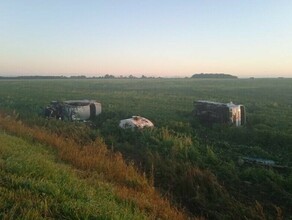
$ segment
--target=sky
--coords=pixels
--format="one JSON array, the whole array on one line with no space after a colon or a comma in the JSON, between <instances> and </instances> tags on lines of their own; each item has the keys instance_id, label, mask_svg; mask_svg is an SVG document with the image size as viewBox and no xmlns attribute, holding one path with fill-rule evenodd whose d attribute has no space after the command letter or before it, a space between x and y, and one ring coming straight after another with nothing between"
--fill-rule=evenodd
<instances>
[{"instance_id":1,"label":"sky","mask_svg":"<svg viewBox=\"0 0 292 220\"><path fill-rule=\"evenodd\" d=\"M67 76L76 75L99 76L107 74L118 76L122 75L176 77L183 77L198 73L225 73L243 77L292 77L292 0L143 0L91 0L52 0L48 1L42 0L0 0L0 76L45 75L63 75Z\"/></svg>"}]
</instances>

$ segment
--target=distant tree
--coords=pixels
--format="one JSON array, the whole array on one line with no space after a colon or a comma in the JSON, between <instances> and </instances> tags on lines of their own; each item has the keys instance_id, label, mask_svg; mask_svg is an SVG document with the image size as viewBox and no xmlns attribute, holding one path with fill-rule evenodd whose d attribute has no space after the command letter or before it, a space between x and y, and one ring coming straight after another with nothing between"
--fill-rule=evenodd
<instances>
[{"instance_id":1,"label":"distant tree","mask_svg":"<svg viewBox=\"0 0 292 220\"><path fill-rule=\"evenodd\" d=\"M63 76L44 76L35 75L31 76L14 76L12 77L8 76L4 76L2 77L1 75L0 79L29 79L27 80L32 79L67 79L68 77L61 75Z\"/></svg>"},{"instance_id":2,"label":"distant tree","mask_svg":"<svg viewBox=\"0 0 292 220\"><path fill-rule=\"evenodd\" d=\"M234 79L239 77L231 75L230 74L218 73L199 73L201 74L196 74L192 75L191 79L192 78L208 78L223 79Z\"/></svg>"},{"instance_id":3,"label":"distant tree","mask_svg":"<svg viewBox=\"0 0 292 220\"><path fill-rule=\"evenodd\" d=\"M104 77L106 79L114 79L116 77L113 75L106 74Z\"/></svg>"}]
</instances>

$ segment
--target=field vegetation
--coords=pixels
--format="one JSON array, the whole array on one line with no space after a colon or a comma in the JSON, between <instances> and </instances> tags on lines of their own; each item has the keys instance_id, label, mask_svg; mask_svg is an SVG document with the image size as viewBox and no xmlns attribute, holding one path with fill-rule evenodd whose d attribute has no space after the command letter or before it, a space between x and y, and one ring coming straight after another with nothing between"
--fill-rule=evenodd
<instances>
[{"instance_id":1,"label":"field vegetation","mask_svg":"<svg viewBox=\"0 0 292 220\"><path fill-rule=\"evenodd\" d=\"M31 129L37 129L43 132L41 136L52 135L56 141L60 137L67 140L58 147L59 155L70 146L68 155L59 157L64 161L68 162L79 169L99 173L100 167L113 166L109 169L105 168L100 176L107 181L117 180L119 198L129 199L129 195L134 195L130 200L141 210L154 210L150 216L161 216L167 218L163 213L170 213L172 208L168 203L169 210L164 212L145 206L147 196L152 194L144 188L152 185L175 204L184 207L190 215L216 219L276 219L289 218L292 214L292 174L291 170L292 146L292 79L127 79L48 79L46 80L0 80L0 110L26 124ZM70 99L94 99L102 103L102 113L89 125L78 122L67 122L45 119L40 116L42 107L46 106L51 100L67 100ZM226 125L213 124L208 126L200 124L193 114L193 104L194 100L208 100L222 102L231 102L246 105L247 115L247 123L244 127L238 128ZM141 130L123 130L118 127L119 120L130 117L134 115L141 115L154 122L156 128ZM237 163L242 156L261 158L273 160L284 169ZM95 157L100 150L114 153L114 160L107 157L100 161ZM48 139L36 138L46 145L57 146ZM80 156L85 154L84 149L94 153L79 161ZM16 128L3 128L15 133ZM146 173L138 177L132 173ZM28 127L23 132L26 136L29 132ZM175 211L173 215L184 216ZM1 126L10 124L2 122ZM115 164L110 166L108 160ZM126 158L126 164L122 158Z\"/></svg>"}]
</instances>

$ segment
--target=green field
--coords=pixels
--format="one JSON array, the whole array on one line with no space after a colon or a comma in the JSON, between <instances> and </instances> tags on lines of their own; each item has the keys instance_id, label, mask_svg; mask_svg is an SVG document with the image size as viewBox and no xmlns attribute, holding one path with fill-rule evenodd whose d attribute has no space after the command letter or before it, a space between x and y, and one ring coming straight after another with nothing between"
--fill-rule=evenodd
<instances>
[{"instance_id":1,"label":"green field","mask_svg":"<svg viewBox=\"0 0 292 220\"><path fill-rule=\"evenodd\" d=\"M83 79L75 80L63 79L53 80L0 80L0 111L11 113L29 125L45 128L49 131L64 135L85 144L101 136L110 148L121 152L126 159L132 162L152 180L157 188L164 194L168 195L176 203L184 207L191 213L217 219L236 218L260 218L261 207L265 216L272 219L277 216L287 218L292 215L292 160L292 79L216 79ZM67 100L69 99L95 99L102 104L102 114L93 121L94 126L88 127L81 123L47 120L39 116L42 107L48 105L51 100ZM247 123L244 127L238 128L225 125L214 125L210 127L203 126L192 115L194 100L208 100L222 102L232 101L237 104L242 104L246 106L247 114ZM125 131L118 128L118 121L133 115L142 115L155 123L155 129L140 131ZM244 156L255 157L273 160L280 165L291 168L277 169L253 165L238 165L238 158Z\"/></svg>"}]
</instances>

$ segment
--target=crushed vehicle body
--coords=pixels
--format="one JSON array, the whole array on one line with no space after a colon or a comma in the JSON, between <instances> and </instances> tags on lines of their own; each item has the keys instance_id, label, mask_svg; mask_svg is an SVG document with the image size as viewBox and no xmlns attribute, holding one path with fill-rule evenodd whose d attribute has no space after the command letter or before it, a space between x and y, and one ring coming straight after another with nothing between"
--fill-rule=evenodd
<instances>
[{"instance_id":1,"label":"crushed vehicle body","mask_svg":"<svg viewBox=\"0 0 292 220\"><path fill-rule=\"evenodd\" d=\"M69 100L67 101L52 101L51 104L44 109L44 113L45 117L50 118L54 118L62 120L78 121L79 120L88 120L93 118L101 113L101 104L97 102L94 100Z\"/></svg>"},{"instance_id":2,"label":"crushed vehicle body","mask_svg":"<svg viewBox=\"0 0 292 220\"><path fill-rule=\"evenodd\" d=\"M243 164L244 162L252 164L256 164L266 166L274 166L276 165L275 161L261 158L247 157L241 157L240 159L243 161L239 161Z\"/></svg>"},{"instance_id":3,"label":"crushed vehicle body","mask_svg":"<svg viewBox=\"0 0 292 220\"><path fill-rule=\"evenodd\" d=\"M119 128L120 127L124 129L128 129L129 128L133 129L135 128L142 129L146 127L154 127L154 124L149 120L143 117L139 116L132 116L132 118L126 119L121 120L119 124Z\"/></svg>"},{"instance_id":4,"label":"crushed vehicle body","mask_svg":"<svg viewBox=\"0 0 292 220\"><path fill-rule=\"evenodd\" d=\"M241 126L245 124L246 122L246 114L245 107L242 105L238 105L231 103L233 102L227 103L223 103L201 100L199 100L194 102L194 108L195 108L194 112L196 117L198 117L201 122L212 124L213 123L217 123L232 124L236 126Z\"/></svg>"},{"instance_id":5,"label":"crushed vehicle body","mask_svg":"<svg viewBox=\"0 0 292 220\"><path fill-rule=\"evenodd\" d=\"M283 165L279 164L273 160L266 159L262 158L252 157L239 157L238 162L239 165L243 165L245 164L252 165L263 166L261 167L271 168L271 167L276 169L283 170L287 170L292 169L286 165Z\"/></svg>"}]
</instances>

